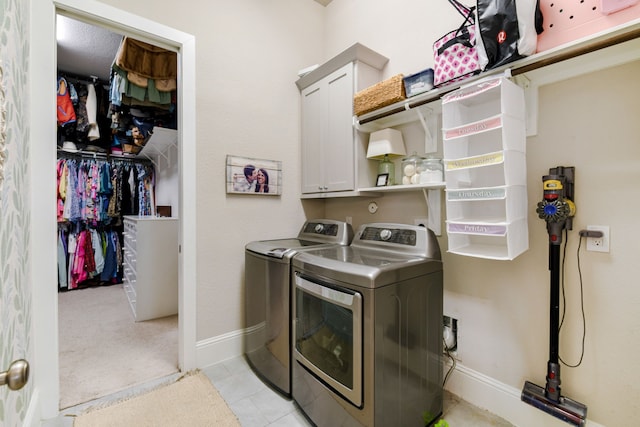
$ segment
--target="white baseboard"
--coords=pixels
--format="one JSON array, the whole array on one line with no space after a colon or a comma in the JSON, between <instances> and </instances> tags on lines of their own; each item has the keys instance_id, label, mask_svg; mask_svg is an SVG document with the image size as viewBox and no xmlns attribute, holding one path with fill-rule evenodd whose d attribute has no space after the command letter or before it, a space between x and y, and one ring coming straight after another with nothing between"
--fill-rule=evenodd
<instances>
[{"instance_id":1,"label":"white baseboard","mask_svg":"<svg viewBox=\"0 0 640 427\"><path fill-rule=\"evenodd\" d=\"M566 427L568 424L528 404L521 401L521 389L517 389L457 363L456 368L451 374L446 386L447 390L472 404L497 415L518 427ZM605 427L604 425L591 421L587 421L587 427ZM444 368L448 370L451 364L447 363Z\"/></svg>"},{"instance_id":2,"label":"white baseboard","mask_svg":"<svg viewBox=\"0 0 640 427\"><path fill-rule=\"evenodd\" d=\"M244 330L238 330L197 342L196 345L196 367L203 368L239 356L243 355L243 339L245 332Z\"/></svg>"}]
</instances>

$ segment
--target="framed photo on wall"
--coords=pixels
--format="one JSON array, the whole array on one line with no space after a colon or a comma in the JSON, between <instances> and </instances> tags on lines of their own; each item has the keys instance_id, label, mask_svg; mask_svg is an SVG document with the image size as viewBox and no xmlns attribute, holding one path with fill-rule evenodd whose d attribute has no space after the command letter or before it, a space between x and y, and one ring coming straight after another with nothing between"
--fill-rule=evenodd
<instances>
[{"instance_id":1,"label":"framed photo on wall","mask_svg":"<svg viewBox=\"0 0 640 427\"><path fill-rule=\"evenodd\" d=\"M227 155L226 162L226 191L228 194L281 195L282 189L282 162L280 161L261 159L246 157Z\"/></svg>"}]
</instances>

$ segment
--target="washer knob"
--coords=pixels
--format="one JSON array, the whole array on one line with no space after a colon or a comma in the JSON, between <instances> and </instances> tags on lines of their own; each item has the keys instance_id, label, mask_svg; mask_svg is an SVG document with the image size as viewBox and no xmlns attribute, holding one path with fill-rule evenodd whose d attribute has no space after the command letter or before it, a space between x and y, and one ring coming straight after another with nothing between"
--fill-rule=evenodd
<instances>
[{"instance_id":1,"label":"washer knob","mask_svg":"<svg viewBox=\"0 0 640 427\"><path fill-rule=\"evenodd\" d=\"M383 241L387 241L388 240L392 237L392 233L391 231L387 229L383 229L380 233L380 237Z\"/></svg>"},{"instance_id":2,"label":"washer knob","mask_svg":"<svg viewBox=\"0 0 640 427\"><path fill-rule=\"evenodd\" d=\"M324 225L322 224L316 224L315 228L314 229L315 233L322 233L324 229Z\"/></svg>"}]
</instances>

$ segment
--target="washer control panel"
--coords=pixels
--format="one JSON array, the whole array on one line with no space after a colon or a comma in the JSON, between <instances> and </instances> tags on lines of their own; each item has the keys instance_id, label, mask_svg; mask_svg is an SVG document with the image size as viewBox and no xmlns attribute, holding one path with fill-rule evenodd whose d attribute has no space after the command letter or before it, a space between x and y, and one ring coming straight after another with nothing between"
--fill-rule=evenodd
<instances>
[{"instance_id":1,"label":"washer control panel","mask_svg":"<svg viewBox=\"0 0 640 427\"><path fill-rule=\"evenodd\" d=\"M326 223L314 222L309 222L304 225L303 233L307 233L312 234L330 236L337 236L339 227L337 224Z\"/></svg>"}]
</instances>

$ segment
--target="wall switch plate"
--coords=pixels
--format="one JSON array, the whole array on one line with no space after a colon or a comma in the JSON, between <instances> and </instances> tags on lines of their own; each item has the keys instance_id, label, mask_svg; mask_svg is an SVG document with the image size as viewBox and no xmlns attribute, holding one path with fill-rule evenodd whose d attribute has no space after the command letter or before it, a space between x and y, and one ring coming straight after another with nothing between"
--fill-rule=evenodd
<instances>
[{"instance_id":1,"label":"wall switch plate","mask_svg":"<svg viewBox=\"0 0 640 427\"><path fill-rule=\"evenodd\" d=\"M610 244L609 226L594 225L590 225L585 228L588 230L602 231L603 235L601 238L587 237L587 251L605 252L608 253Z\"/></svg>"}]
</instances>

